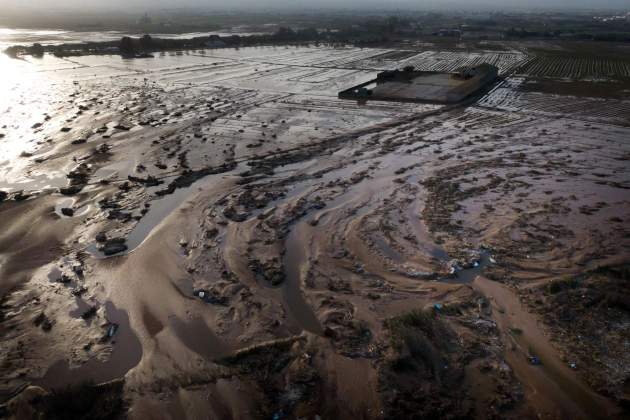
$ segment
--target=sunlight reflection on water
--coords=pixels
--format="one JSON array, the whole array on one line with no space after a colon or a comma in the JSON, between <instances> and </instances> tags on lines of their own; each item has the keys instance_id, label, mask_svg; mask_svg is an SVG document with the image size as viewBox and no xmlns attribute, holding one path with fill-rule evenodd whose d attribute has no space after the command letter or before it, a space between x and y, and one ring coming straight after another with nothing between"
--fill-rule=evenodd
<instances>
[{"instance_id":1,"label":"sunlight reflection on water","mask_svg":"<svg viewBox=\"0 0 630 420\"><path fill-rule=\"evenodd\" d=\"M39 71L41 66L48 62L48 58L37 59L29 57L25 59L12 59L4 54L0 54L0 180L0 188L16 189L20 187L11 184L27 181L16 177L24 166L28 163L28 159L19 157L24 153L28 153L34 150L37 142L42 140L41 135L32 128L34 124L42 122L45 113L52 112L53 100L59 98L55 93L56 87L45 72ZM45 186L45 182L38 182L38 186Z\"/></svg>"}]
</instances>

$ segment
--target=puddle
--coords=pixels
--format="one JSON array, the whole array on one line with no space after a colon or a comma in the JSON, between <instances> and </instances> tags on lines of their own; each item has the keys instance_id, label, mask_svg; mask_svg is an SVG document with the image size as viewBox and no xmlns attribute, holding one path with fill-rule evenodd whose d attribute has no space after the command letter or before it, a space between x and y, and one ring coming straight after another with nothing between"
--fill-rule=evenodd
<instances>
[{"instance_id":1,"label":"puddle","mask_svg":"<svg viewBox=\"0 0 630 420\"><path fill-rule=\"evenodd\" d=\"M421 213L422 200L417 200L418 201L415 206L411 206L407 214L410 225L411 225L412 231L418 240L418 246L429 255L440 260L448 260L448 255L445 250L434 243L427 227L421 217Z\"/></svg>"},{"instance_id":2,"label":"puddle","mask_svg":"<svg viewBox=\"0 0 630 420\"><path fill-rule=\"evenodd\" d=\"M123 161L110 164L106 166L102 167L95 171L91 178L96 181L117 177L121 179L126 179L128 175L133 174L136 163L136 159L134 155L132 157Z\"/></svg>"},{"instance_id":3,"label":"puddle","mask_svg":"<svg viewBox=\"0 0 630 420\"><path fill-rule=\"evenodd\" d=\"M283 258L286 280L282 287L284 300L291 314L300 326L305 330L315 334L321 335L323 332L321 325L310 305L305 300L301 289L302 281L302 268L306 262L306 255L304 251L304 246L308 246L305 240L306 235L304 231L307 227L303 224L298 224L288 235L286 241L286 252Z\"/></svg>"},{"instance_id":4,"label":"puddle","mask_svg":"<svg viewBox=\"0 0 630 420\"><path fill-rule=\"evenodd\" d=\"M33 380L32 384L48 389L57 389L91 380L96 383L101 383L123 377L127 372L138 364L142 357L142 345L130 326L127 311L117 309L111 302L107 302L105 306L106 318L109 322L118 324L118 328L112 339L112 352L107 361L102 362L94 357L77 368L70 368L67 359L58 360L50 367L42 378Z\"/></svg>"},{"instance_id":5,"label":"puddle","mask_svg":"<svg viewBox=\"0 0 630 420\"><path fill-rule=\"evenodd\" d=\"M12 192L22 190L30 192L61 188L67 185L68 180L65 174L61 173L57 175L48 175L44 174L27 177L22 177L21 181L7 182L6 179L0 182L0 189L8 192Z\"/></svg>"},{"instance_id":6,"label":"puddle","mask_svg":"<svg viewBox=\"0 0 630 420\"><path fill-rule=\"evenodd\" d=\"M118 173L118 170L105 167L106 168L101 168L96 171L92 177L93 182L99 182L114 179Z\"/></svg>"},{"instance_id":7,"label":"puddle","mask_svg":"<svg viewBox=\"0 0 630 420\"><path fill-rule=\"evenodd\" d=\"M472 267L469 268L459 269L455 272L455 277L453 278L446 279L445 282L450 283L470 283L474 281L476 277L482 274L485 267L486 267L494 263L493 262L492 257L490 251L486 249L481 249L480 252L479 259L474 262Z\"/></svg>"},{"instance_id":8,"label":"puddle","mask_svg":"<svg viewBox=\"0 0 630 420\"><path fill-rule=\"evenodd\" d=\"M284 300L292 316L304 330L321 335L323 331L320 323L314 312L305 300L301 287L302 283L302 268L307 261L305 249L308 245L308 230L312 228L304 221L314 217L320 220L320 226L326 223L334 223L336 212L343 212L345 208L350 206L354 208L352 219L360 218L371 209L370 203L375 203L380 199L378 183L361 183L355 185L349 190L327 203L325 208L317 211L311 212L294 225L286 239L285 244L286 251L283 258L283 262L286 278L283 288L283 294ZM344 214L341 218L347 218Z\"/></svg>"},{"instance_id":9,"label":"puddle","mask_svg":"<svg viewBox=\"0 0 630 420\"><path fill-rule=\"evenodd\" d=\"M386 257L396 262L400 262L403 261L402 256L387 243L385 239L379 236L377 236L372 238L375 245Z\"/></svg>"},{"instance_id":10,"label":"puddle","mask_svg":"<svg viewBox=\"0 0 630 420\"><path fill-rule=\"evenodd\" d=\"M190 194L216 179L226 177L239 171L240 165L235 169L228 172L206 176L196 181L188 187L176 189L173 193L151 201L151 206L148 212L134 227L126 239L127 250L111 256L126 255L138 248L150 235L153 230L166 218L189 198ZM92 243L85 250L94 257L100 259L109 258L104 253L97 249L96 243Z\"/></svg>"},{"instance_id":11,"label":"puddle","mask_svg":"<svg viewBox=\"0 0 630 420\"><path fill-rule=\"evenodd\" d=\"M284 300L292 316L304 330L321 335L323 331L320 323L311 307L305 300L301 289L302 279L301 270L307 259L304 247L309 245L306 240L310 226L304 221L314 217L318 217L321 225L325 223L333 223L334 213L350 206L354 205L355 211L352 218L359 218L370 210L368 203L373 203L379 200L378 187L376 183L362 183L361 187L357 185L327 203L325 208L305 215L300 222L296 223L285 240L286 253L283 257L283 262L286 278L283 288L283 294Z\"/></svg>"}]
</instances>

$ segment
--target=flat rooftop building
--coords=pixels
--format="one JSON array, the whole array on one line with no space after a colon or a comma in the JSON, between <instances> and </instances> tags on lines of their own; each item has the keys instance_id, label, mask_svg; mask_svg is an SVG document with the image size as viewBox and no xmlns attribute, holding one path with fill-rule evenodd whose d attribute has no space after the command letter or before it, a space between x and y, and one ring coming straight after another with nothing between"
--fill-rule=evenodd
<instances>
[{"instance_id":1,"label":"flat rooftop building","mask_svg":"<svg viewBox=\"0 0 630 420\"><path fill-rule=\"evenodd\" d=\"M376 79L343 91L338 94L340 99L365 100L369 99L376 100L452 104L457 103L481 91L495 81L498 75L498 67L485 63L474 67L465 67L454 73L448 73L416 71L410 68L402 70L387 71L379 73Z\"/></svg>"}]
</instances>

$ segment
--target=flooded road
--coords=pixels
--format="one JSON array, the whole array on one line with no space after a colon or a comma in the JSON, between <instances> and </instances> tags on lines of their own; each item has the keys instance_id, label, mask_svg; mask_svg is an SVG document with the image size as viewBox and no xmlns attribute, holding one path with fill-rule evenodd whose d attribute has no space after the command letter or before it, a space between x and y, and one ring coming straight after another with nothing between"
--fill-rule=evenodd
<instances>
[{"instance_id":1,"label":"flooded road","mask_svg":"<svg viewBox=\"0 0 630 420\"><path fill-rule=\"evenodd\" d=\"M282 261L285 268L286 283L283 287L283 297L288 307L291 314L296 320L297 324L303 329L314 334L321 335L323 330L316 316L309 303L305 301L302 289L303 285L304 271L308 269L308 260L306 256L310 254L303 248L311 242L307 239L309 235L306 225L300 224L294 228L288 236L285 242L286 251Z\"/></svg>"}]
</instances>

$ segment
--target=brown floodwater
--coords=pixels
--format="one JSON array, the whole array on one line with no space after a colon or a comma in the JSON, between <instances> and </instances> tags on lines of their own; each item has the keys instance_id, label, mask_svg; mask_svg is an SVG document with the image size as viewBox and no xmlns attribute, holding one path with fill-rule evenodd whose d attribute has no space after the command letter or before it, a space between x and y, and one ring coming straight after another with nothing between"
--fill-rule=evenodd
<instances>
[{"instance_id":1,"label":"brown floodwater","mask_svg":"<svg viewBox=\"0 0 630 420\"><path fill-rule=\"evenodd\" d=\"M105 362L101 361L95 358L89 360L78 367L70 367L67 359L61 359L50 366L43 377L32 381L33 383L46 389L53 389L90 381L96 383L100 383L123 377L126 373L140 362L143 353L141 344L134 331L131 329L126 311L117 308L110 302L106 302L105 306L106 318L110 323L118 325L116 332L111 339L112 345L112 353Z\"/></svg>"}]
</instances>

